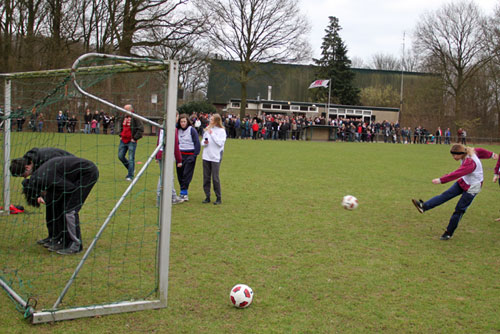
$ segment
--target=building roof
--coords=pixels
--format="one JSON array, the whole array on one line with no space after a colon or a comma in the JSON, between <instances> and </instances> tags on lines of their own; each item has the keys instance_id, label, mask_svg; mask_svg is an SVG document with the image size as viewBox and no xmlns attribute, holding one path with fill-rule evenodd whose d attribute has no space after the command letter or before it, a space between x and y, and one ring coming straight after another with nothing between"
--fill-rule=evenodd
<instances>
[{"instance_id":1,"label":"building roof","mask_svg":"<svg viewBox=\"0 0 500 334\"><path fill-rule=\"evenodd\" d=\"M311 82L318 79L327 79L316 77L317 66L312 65L257 63L255 67L249 74L250 80L247 85L247 98L255 100L268 98L268 86L272 87L271 100L314 102L311 92L308 88ZM209 102L216 104L225 104L233 98L241 98L241 86L238 80L239 74L239 62L226 60L211 60L207 97ZM401 72L380 70L354 69L355 77L355 85L359 88L384 85L390 85L399 92L401 81ZM403 72L405 81L414 79L429 74L412 72Z\"/></svg>"}]
</instances>

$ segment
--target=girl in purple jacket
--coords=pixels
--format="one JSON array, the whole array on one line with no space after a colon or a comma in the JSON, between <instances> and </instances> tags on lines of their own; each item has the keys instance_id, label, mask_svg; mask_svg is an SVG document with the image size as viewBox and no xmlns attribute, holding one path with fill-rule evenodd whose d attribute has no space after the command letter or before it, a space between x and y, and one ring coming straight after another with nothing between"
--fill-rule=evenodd
<instances>
[{"instance_id":1,"label":"girl in purple jacket","mask_svg":"<svg viewBox=\"0 0 500 334\"><path fill-rule=\"evenodd\" d=\"M461 195L459 200L451 217L447 228L440 238L442 240L449 240L457 227L459 222L477 194L480 192L483 181L483 169L480 159L490 159L488 158L498 159L498 155L484 149L467 147L461 144L454 144L451 148L450 152L455 160L461 162L460 167L456 170L439 178L433 179L431 183L438 184L446 183L454 180L458 180L449 189L425 202L421 200L412 199L412 202L420 213L431 209L442 204L455 197Z\"/></svg>"}]
</instances>

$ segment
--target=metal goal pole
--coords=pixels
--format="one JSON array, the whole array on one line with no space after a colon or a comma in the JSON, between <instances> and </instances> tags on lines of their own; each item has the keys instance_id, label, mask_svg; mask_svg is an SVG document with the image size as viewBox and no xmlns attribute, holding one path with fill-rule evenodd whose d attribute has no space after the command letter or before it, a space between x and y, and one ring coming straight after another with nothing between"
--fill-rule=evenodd
<instances>
[{"instance_id":1,"label":"metal goal pole","mask_svg":"<svg viewBox=\"0 0 500 334\"><path fill-rule=\"evenodd\" d=\"M10 117L11 113L11 81L9 78L5 78L5 100L4 105L5 109L4 112L4 143L3 147L4 153L3 176L3 206L4 208L3 213L9 216L10 212L9 208L10 206L10 173L9 169L10 165L10 150L11 128L11 121Z\"/></svg>"}]
</instances>

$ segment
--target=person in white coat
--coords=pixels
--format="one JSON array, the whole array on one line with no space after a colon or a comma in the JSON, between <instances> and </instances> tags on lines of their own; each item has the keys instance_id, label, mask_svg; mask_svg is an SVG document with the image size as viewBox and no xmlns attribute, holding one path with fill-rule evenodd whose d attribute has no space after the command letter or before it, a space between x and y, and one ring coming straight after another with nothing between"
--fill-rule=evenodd
<instances>
[{"instance_id":1,"label":"person in white coat","mask_svg":"<svg viewBox=\"0 0 500 334\"><path fill-rule=\"evenodd\" d=\"M218 205L222 204L221 197L221 188L219 174L226 137L226 132L222 122L221 116L218 114L213 114L210 119L210 124L205 128L201 145L204 147L202 156L203 164L203 187L206 197L202 203L210 203L211 181L213 181L213 185L216 198L214 205Z\"/></svg>"}]
</instances>

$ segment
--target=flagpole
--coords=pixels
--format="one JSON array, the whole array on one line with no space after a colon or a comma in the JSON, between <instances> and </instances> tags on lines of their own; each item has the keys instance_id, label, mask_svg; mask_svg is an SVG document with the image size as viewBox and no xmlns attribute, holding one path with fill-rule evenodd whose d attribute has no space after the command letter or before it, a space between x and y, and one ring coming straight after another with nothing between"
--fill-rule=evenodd
<instances>
[{"instance_id":1,"label":"flagpole","mask_svg":"<svg viewBox=\"0 0 500 334\"><path fill-rule=\"evenodd\" d=\"M403 92L404 76L405 56L405 32L403 32L403 43L402 50L403 54L402 55L401 74L401 79L400 98L400 109L398 115L398 122L401 126L401 114L403 110Z\"/></svg>"},{"instance_id":2,"label":"flagpole","mask_svg":"<svg viewBox=\"0 0 500 334\"><path fill-rule=\"evenodd\" d=\"M329 121L329 109L330 105L331 91L331 79L330 77L328 84L329 88L329 92L327 108L326 117L326 122L328 125Z\"/></svg>"}]
</instances>

